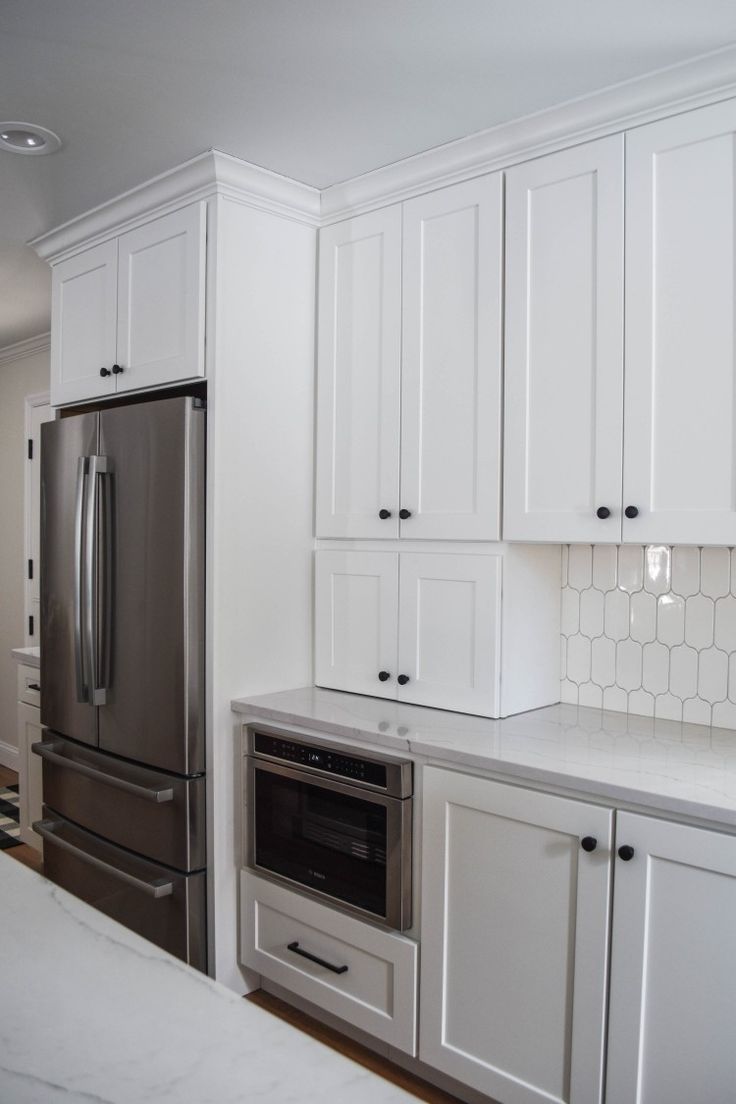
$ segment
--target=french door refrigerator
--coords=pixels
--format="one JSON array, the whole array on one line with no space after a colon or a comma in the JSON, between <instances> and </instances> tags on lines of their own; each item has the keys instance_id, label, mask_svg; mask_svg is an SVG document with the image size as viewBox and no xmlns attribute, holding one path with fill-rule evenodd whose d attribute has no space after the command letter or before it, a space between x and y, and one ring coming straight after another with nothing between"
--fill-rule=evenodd
<instances>
[{"instance_id":1,"label":"french door refrigerator","mask_svg":"<svg viewBox=\"0 0 736 1104\"><path fill-rule=\"evenodd\" d=\"M52 880L195 967L206 970L206 883L204 713L204 522L205 413L201 401L187 395L67 416L41 427L41 722L45 729L42 741L32 747L43 759L43 819L34 826L44 840L44 872Z\"/></svg>"}]
</instances>

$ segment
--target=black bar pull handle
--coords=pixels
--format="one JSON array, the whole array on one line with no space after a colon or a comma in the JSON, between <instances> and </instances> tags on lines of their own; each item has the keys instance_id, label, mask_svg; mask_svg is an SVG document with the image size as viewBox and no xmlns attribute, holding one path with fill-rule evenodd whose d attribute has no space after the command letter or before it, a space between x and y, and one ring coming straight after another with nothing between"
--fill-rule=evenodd
<instances>
[{"instance_id":1,"label":"black bar pull handle","mask_svg":"<svg viewBox=\"0 0 736 1104\"><path fill-rule=\"evenodd\" d=\"M300 948L298 941L295 941L287 945L288 950L327 969L336 974L343 974L348 972L348 965L336 966Z\"/></svg>"}]
</instances>

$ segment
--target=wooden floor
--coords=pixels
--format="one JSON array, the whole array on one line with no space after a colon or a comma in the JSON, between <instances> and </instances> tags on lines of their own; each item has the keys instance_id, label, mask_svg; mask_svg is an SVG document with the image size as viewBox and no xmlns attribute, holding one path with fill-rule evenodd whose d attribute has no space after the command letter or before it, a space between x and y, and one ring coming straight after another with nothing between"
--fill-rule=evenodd
<instances>
[{"instance_id":1,"label":"wooden floor","mask_svg":"<svg viewBox=\"0 0 736 1104\"><path fill-rule=\"evenodd\" d=\"M41 854L34 848L26 844L20 844L6 850L4 854L43 874L43 860ZM0 765L0 786L18 785L18 774L10 769Z\"/></svg>"},{"instance_id":2,"label":"wooden floor","mask_svg":"<svg viewBox=\"0 0 736 1104\"><path fill-rule=\"evenodd\" d=\"M462 1104L458 1099L424 1081L358 1043L353 1041L263 990L258 990L245 998L284 1020L408 1092L428 1104Z\"/></svg>"}]
</instances>

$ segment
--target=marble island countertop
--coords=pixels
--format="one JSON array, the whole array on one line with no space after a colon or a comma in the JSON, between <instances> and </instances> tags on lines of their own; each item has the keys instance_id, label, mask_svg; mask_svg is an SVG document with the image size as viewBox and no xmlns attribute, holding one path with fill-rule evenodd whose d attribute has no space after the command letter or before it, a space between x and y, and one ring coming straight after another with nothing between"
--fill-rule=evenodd
<instances>
[{"instance_id":1,"label":"marble island countertop","mask_svg":"<svg viewBox=\"0 0 736 1104\"><path fill-rule=\"evenodd\" d=\"M414 1097L203 976L0 852L0 899L3 905L0 962L5 1013L0 1024L0 1101L15 1104L125 1104L166 1101L172 1104L242 1104L246 1101L291 1104L344 1100L356 1104L408 1104Z\"/></svg>"},{"instance_id":2,"label":"marble island countertop","mask_svg":"<svg viewBox=\"0 0 736 1104\"><path fill-rule=\"evenodd\" d=\"M514 780L568 789L612 803L736 827L736 735L734 731L559 704L499 721L312 687L307 687L235 700L231 708L245 719L297 727L341 741L357 741L454 765L479 769Z\"/></svg>"}]
</instances>

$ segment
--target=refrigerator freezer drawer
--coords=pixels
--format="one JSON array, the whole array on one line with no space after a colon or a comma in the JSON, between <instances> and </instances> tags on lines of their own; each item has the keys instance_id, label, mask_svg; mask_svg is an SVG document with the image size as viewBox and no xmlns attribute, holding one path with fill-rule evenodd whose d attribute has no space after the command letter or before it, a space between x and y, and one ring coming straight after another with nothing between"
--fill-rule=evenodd
<instances>
[{"instance_id":1,"label":"refrigerator freezer drawer","mask_svg":"<svg viewBox=\"0 0 736 1104\"><path fill-rule=\"evenodd\" d=\"M205 822L205 780L203 776L191 779L179 778L128 762L65 739L47 731L43 740L32 747L43 760L43 801L65 818L126 849L185 872L201 869L206 865Z\"/></svg>"},{"instance_id":2,"label":"refrigerator freezer drawer","mask_svg":"<svg viewBox=\"0 0 736 1104\"><path fill-rule=\"evenodd\" d=\"M187 876L142 859L86 832L59 816L45 804L42 819L33 826L44 839L44 873L52 881L155 944L200 970L206 970L206 915L204 870Z\"/></svg>"}]
</instances>

